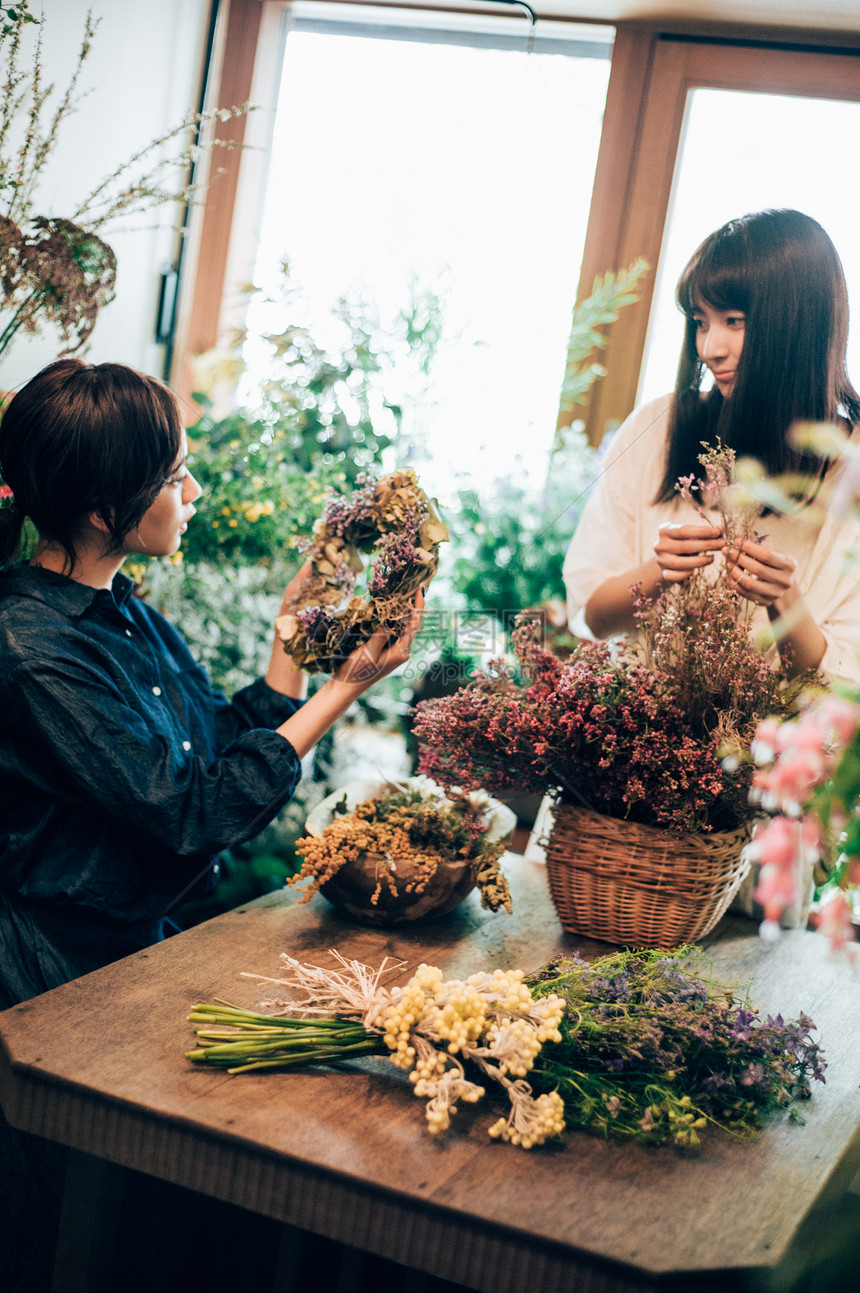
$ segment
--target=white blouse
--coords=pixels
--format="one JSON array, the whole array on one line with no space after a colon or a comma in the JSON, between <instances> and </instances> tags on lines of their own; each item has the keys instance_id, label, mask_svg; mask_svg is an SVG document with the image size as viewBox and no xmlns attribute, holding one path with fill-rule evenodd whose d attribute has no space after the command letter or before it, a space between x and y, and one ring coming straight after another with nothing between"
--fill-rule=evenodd
<instances>
[{"instance_id":1,"label":"white blouse","mask_svg":"<svg viewBox=\"0 0 860 1293\"><path fill-rule=\"evenodd\" d=\"M702 523L692 507L679 498L654 504L664 473L670 409L675 397L669 394L636 409L617 431L566 555L564 571L570 628L578 637L592 638L584 619L584 606L603 581L639 566L651 558L661 522ZM769 516L761 522L773 547L797 559L796 581L811 615L828 643L820 668L829 680L860 685L860 525L831 511L821 518ZM766 609L757 606L751 622L754 632L761 628L767 636L770 627ZM776 659L776 648L772 645L766 653ZM860 445L860 435L855 428L852 438Z\"/></svg>"}]
</instances>

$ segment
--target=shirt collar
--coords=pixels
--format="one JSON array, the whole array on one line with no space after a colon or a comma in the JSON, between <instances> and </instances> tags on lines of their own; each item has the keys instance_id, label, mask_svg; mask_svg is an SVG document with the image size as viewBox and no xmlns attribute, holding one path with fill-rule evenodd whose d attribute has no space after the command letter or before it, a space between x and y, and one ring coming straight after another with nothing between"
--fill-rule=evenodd
<instances>
[{"instance_id":1,"label":"shirt collar","mask_svg":"<svg viewBox=\"0 0 860 1293\"><path fill-rule=\"evenodd\" d=\"M121 611L133 589L133 581L119 571L114 578L111 589L97 589L50 570L22 563L0 572L0 597L9 596L29 597L74 618L81 617L98 599L103 603L107 598Z\"/></svg>"}]
</instances>

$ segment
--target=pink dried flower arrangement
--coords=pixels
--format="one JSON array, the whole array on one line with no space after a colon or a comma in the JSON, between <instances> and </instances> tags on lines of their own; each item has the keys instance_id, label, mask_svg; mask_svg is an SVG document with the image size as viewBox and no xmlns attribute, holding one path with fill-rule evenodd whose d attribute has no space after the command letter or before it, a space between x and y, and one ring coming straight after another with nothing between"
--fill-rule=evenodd
<instances>
[{"instance_id":1,"label":"pink dried flower arrangement","mask_svg":"<svg viewBox=\"0 0 860 1293\"><path fill-rule=\"evenodd\" d=\"M730 829L754 814L748 798L753 769L747 753L758 722L765 714L793 714L810 674L788 681L782 669L773 670L749 637L750 606L724 575L715 581L700 571L683 583L670 585L655 599L637 601L638 637L623 650L604 643L583 643L564 664L537 642L535 617L521 616L512 640L524 677L517 681L500 661L450 697L420 703L414 729L421 748L419 769L445 786L482 787L493 795L514 791L551 792L565 802L679 833ZM699 483L681 482L681 491L710 495L723 510L733 467L732 452L720 446L701 456L706 475ZM748 533L756 515L750 510L744 515L734 512L734 535Z\"/></svg>"},{"instance_id":2,"label":"pink dried flower arrangement","mask_svg":"<svg viewBox=\"0 0 860 1293\"><path fill-rule=\"evenodd\" d=\"M717 738L694 731L670 680L630 658L616 659L609 645L587 642L564 664L544 652L533 638L534 620L521 617L514 635L518 658L530 681L518 682L498 662L453 696L420 703L414 728L421 747L419 769L445 786L482 787L492 794L519 791L551 791L567 802L582 804L605 814L684 832L729 827L744 815L749 774L744 764L731 774L722 769Z\"/></svg>"}]
</instances>

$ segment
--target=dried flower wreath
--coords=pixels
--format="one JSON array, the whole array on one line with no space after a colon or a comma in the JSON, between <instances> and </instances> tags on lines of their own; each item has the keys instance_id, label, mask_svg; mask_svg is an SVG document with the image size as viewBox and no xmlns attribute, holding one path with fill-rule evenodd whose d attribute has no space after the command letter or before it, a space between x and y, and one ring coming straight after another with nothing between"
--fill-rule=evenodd
<instances>
[{"instance_id":1,"label":"dried flower wreath","mask_svg":"<svg viewBox=\"0 0 860 1293\"><path fill-rule=\"evenodd\" d=\"M410 468L375 480L365 475L358 477L358 487L352 494L331 498L322 517L315 522L309 556L312 569L299 598L285 606L277 622L277 631L295 665L309 672L330 672L379 628L386 628L394 638L401 633L411 613L418 588L425 587L438 569L438 546L449 538L447 527L438 517L434 504L419 487L415 474ZM366 598L351 595L365 565L362 554L371 555Z\"/></svg>"}]
</instances>

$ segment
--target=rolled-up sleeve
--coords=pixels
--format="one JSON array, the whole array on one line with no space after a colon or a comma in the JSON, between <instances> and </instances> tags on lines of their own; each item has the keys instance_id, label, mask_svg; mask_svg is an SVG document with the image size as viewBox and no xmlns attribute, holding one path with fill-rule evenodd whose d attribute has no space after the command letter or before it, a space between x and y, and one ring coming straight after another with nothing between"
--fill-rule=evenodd
<instances>
[{"instance_id":1,"label":"rolled-up sleeve","mask_svg":"<svg viewBox=\"0 0 860 1293\"><path fill-rule=\"evenodd\" d=\"M831 516L825 522L822 533L808 568L799 573L807 608L825 638L826 648L819 667L828 682L860 686L860 527L853 519L839 522Z\"/></svg>"},{"instance_id":2,"label":"rolled-up sleeve","mask_svg":"<svg viewBox=\"0 0 860 1293\"><path fill-rule=\"evenodd\" d=\"M265 680L261 678L235 693L231 701L221 696L217 697L217 706L215 712L216 729L220 745L225 746L244 732L258 728L277 728L294 714L304 702L286 696L269 687Z\"/></svg>"}]
</instances>

